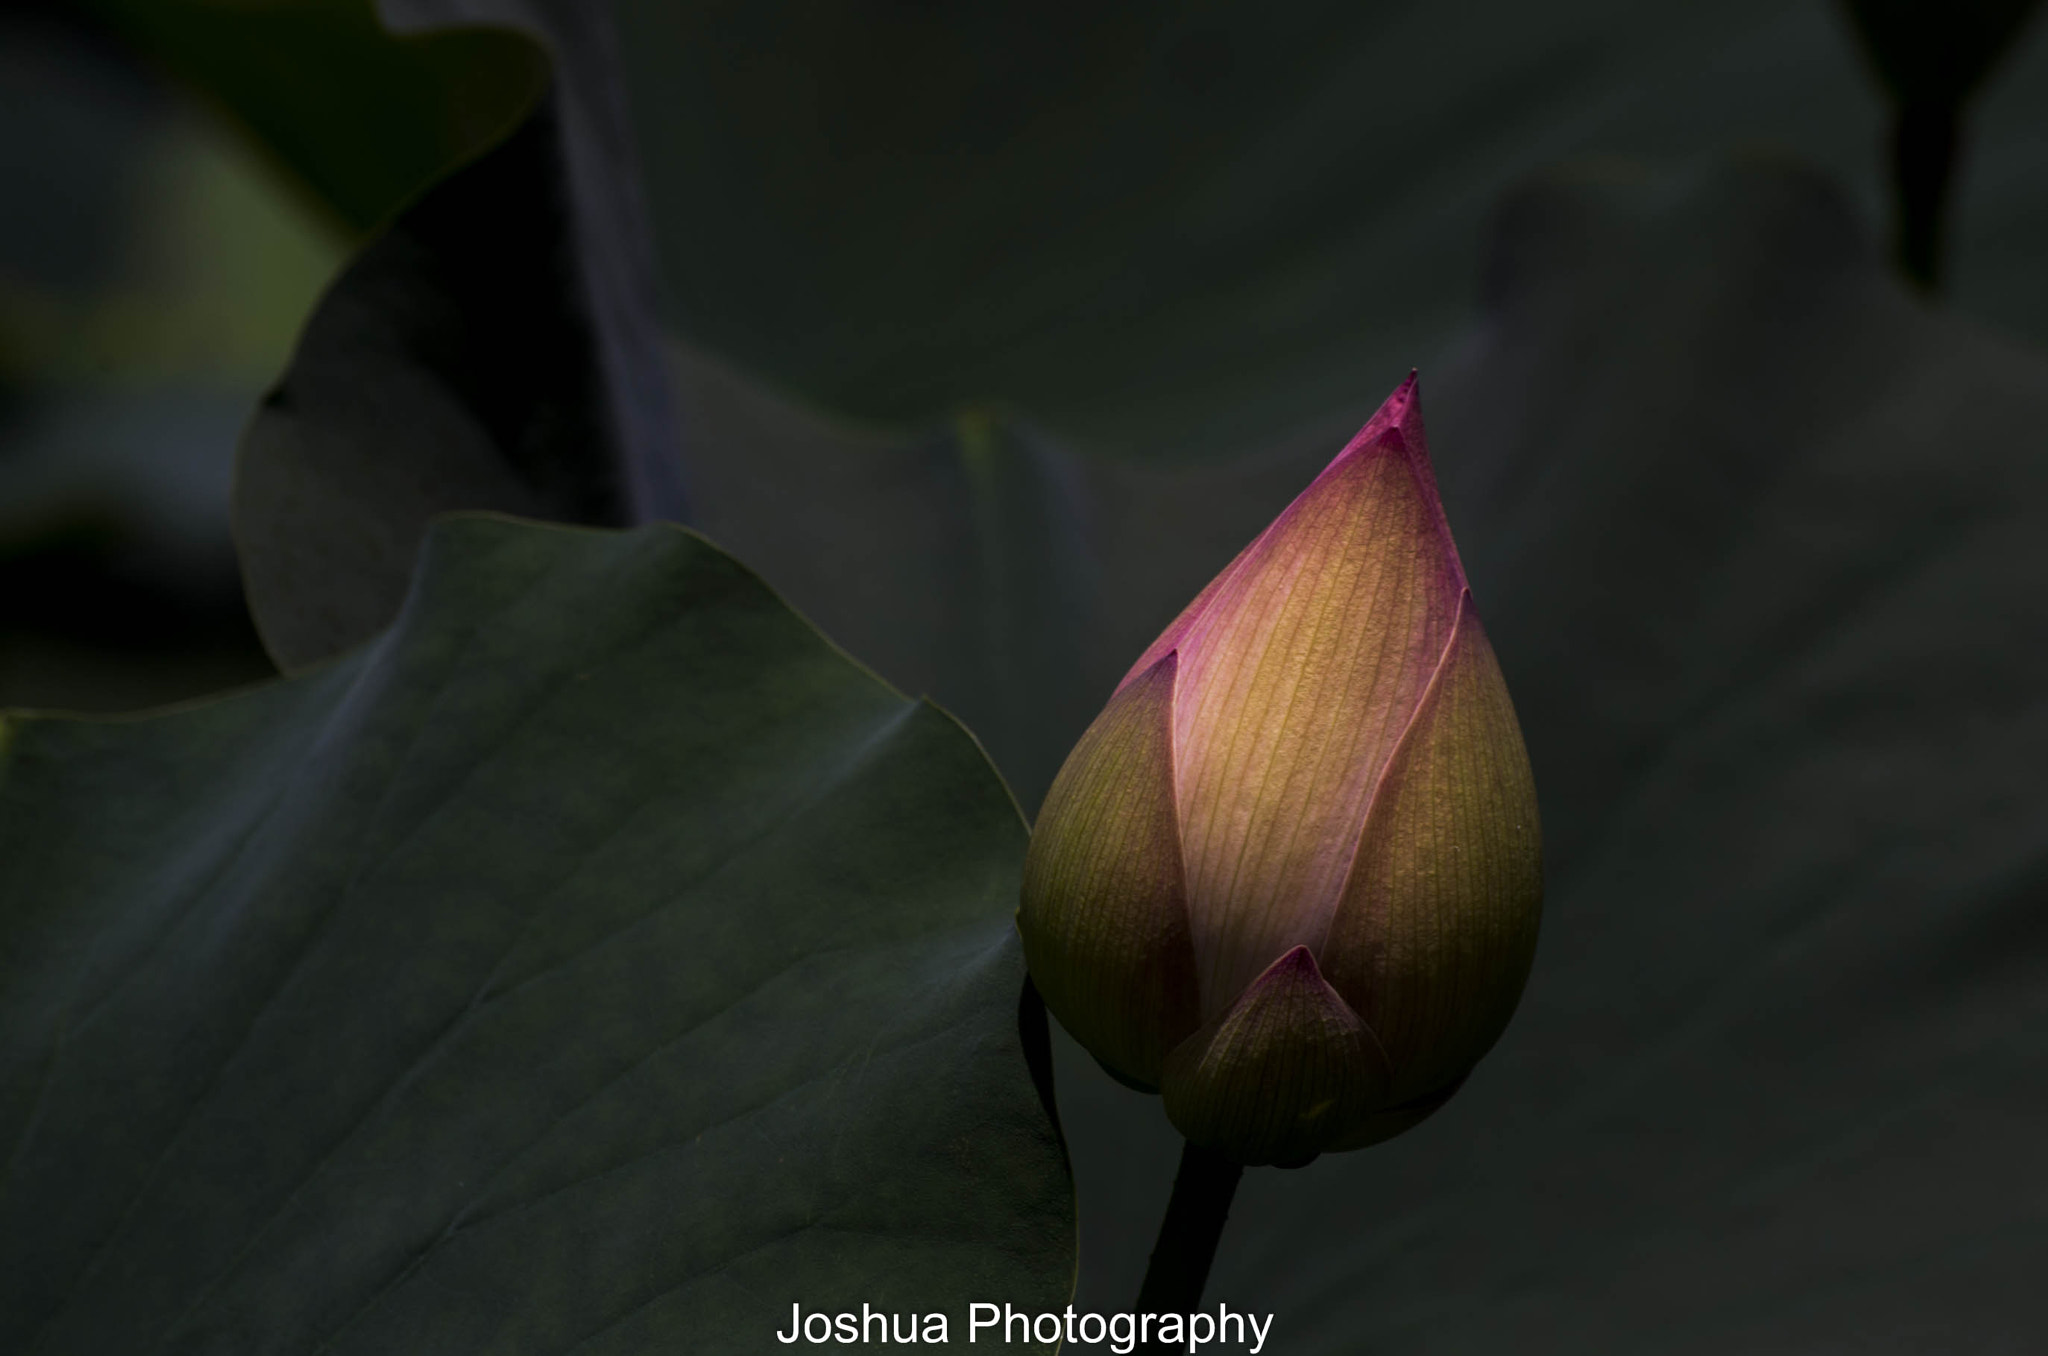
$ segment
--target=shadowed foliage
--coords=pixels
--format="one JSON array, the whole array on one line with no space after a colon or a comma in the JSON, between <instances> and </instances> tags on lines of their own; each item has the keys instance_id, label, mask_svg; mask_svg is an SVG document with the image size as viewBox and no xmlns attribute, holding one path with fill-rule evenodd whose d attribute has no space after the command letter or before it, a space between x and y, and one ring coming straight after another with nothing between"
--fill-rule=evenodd
<instances>
[{"instance_id":1,"label":"shadowed foliage","mask_svg":"<svg viewBox=\"0 0 2048 1356\"><path fill-rule=\"evenodd\" d=\"M598 534L466 517L436 529L402 619L376 644L309 675L153 717L105 721L12 715L0 740L0 1346L18 1352L550 1352L760 1351L791 1306L950 1313L994 1293L1057 1308L1073 1280L1072 1199L1060 1141L1020 1045L1021 961L1010 923L1025 835L1012 803L972 739L934 707L901 698L835 650L730 558L676 528Z\"/></svg>"}]
</instances>

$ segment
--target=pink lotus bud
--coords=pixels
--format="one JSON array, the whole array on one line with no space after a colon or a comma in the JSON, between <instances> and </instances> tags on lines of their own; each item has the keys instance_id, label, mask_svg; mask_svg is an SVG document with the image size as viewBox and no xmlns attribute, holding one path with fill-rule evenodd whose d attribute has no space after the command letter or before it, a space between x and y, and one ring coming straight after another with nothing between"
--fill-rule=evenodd
<instances>
[{"instance_id":1,"label":"pink lotus bud","mask_svg":"<svg viewBox=\"0 0 2048 1356\"><path fill-rule=\"evenodd\" d=\"M1320 476L1187 607L1136 663L1067 759L1042 808L1026 862L1018 922L1031 972L1051 1011L1116 1076L1164 1096L1168 1116L1189 1140L1247 1163L1303 1164L1321 1152L1361 1147L1402 1132L1445 1102L1506 1027L1533 961L1542 890L1535 789L1511 701L1476 613L1436 490L1411 375Z\"/></svg>"}]
</instances>

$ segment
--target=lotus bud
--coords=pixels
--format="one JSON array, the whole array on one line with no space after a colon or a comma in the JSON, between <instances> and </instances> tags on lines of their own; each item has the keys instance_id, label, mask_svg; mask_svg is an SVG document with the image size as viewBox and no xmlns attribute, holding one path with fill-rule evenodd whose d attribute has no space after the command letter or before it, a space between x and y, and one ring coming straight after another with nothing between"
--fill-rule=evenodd
<instances>
[{"instance_id":1,"label":"lotus bud","mask_svg":"<svg viewBox=\"0 0 2048 1356\"><path fill-rule=\"evenodd\" d=\"M1113 1075L1163 1097L1168 1118L1191 1141L1247 1164L1300 1165L1324 1151L1360 1148L1406 1130L1445 1102L1506 1027L1533 961L1542 889L1535 787L1509 694L1478 618L1437 492L1412 374L1313 483L1198 596L1134 664L1064 764L1045 801L1026 858L1018 923L1030 971L1051 1012Z\"/></svg>"}]
</instances>

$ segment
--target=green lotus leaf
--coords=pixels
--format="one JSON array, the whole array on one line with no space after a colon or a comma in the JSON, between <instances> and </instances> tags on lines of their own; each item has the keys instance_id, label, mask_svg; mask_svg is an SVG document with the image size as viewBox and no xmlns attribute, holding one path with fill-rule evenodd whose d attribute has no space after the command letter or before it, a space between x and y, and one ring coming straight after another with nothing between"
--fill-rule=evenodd
<instances>
[{"instance_id":1,"label":"green lotus leaf","mask_svg":"<svg viewBox=\"0 0 2048 1356\"><path fill-rule=\"evenodd\" d=\"M957 1338L976 1299L1058 1309L1074 1279L1072 1199L1059 1133L1024 1048L1043 1041L1042 1010L1020 1006L1024 970L1011 924L1026 830L974 739L933 705L904 699L837 651L733 559L681 529L570 530L469 515L436 527L399 621L377 641L307 675L130 720L10 714L0 764L0 1349L42 1352L759 1352L791 1309L947 1313Z\"/></svg>"}]
</instances>

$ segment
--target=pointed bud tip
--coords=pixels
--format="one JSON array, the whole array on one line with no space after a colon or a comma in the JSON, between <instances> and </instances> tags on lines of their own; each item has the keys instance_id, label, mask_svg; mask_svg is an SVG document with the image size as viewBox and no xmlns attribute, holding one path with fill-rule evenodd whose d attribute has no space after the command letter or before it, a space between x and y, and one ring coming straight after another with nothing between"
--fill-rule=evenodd
<instances>
[{"instance_id":1,"label":"pointed bud tip","mask_svg":"<svg viewBox=\"0 0 2048 1356\"><path fill-rule=\"evenodd\" d=\"M1412 368L1410 373L1386 399L1341 451L1333 463L1380 448L1404 453L1411 462L1427 463L1427 449L1421 414L1418 370Z\"/></svg>"},{"instance_id":2,"label":"pointed bud tip","mask_svg":"<svg viewBox=\"0 0 2048 1356\"><path fill-rule=\"evenodd\" d=\"M1408 467L1429 503L1441 538L1445 586L1455 593L1466 588L1466 579L1445 514L1422 419L1418 369L1413 369L1323 472L1318 481L1357 459L1383 454L1399 457Z\"/></svg>"}]
</instances>

